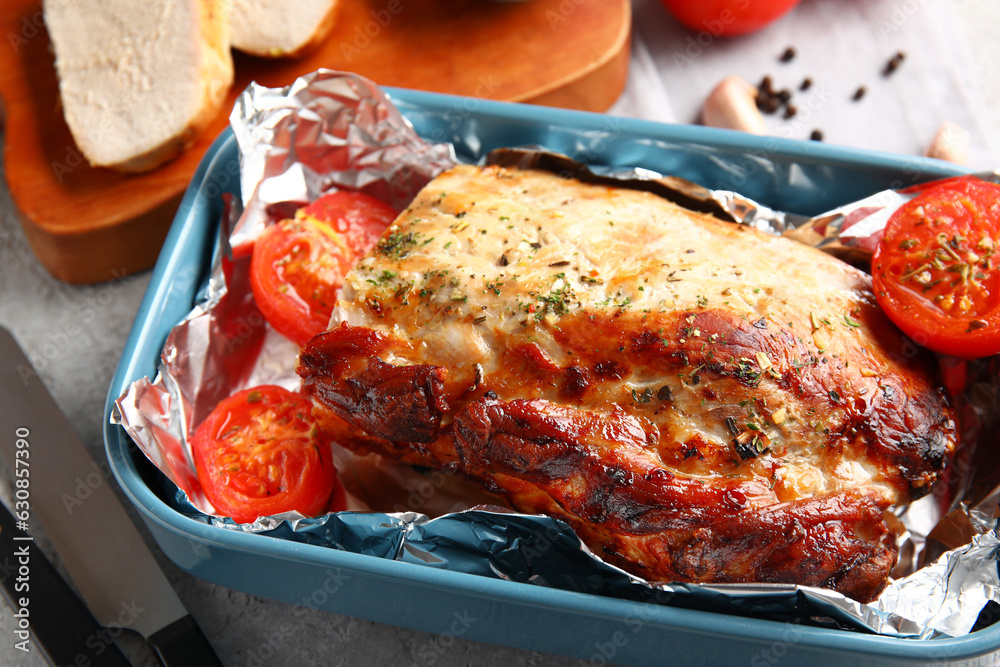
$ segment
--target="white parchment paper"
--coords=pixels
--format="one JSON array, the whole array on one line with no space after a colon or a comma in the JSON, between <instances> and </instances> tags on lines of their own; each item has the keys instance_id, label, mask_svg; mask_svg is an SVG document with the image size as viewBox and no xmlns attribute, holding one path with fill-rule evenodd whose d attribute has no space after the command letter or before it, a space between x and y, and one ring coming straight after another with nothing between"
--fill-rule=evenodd
<instances>
[{"instance_id":1,"label":"white parchment paper","mask_svg":"<svg viewBox=\"0 0 1000 667\"><path fill-rule=\"evenodd\" d=\"M1000 166L1000 143L985 105L977 61L977 48L953 22L954 4L946 0L804 0L791 12L759 32L739 37L718 37L708 30L697 33L679 25L657 0L634 0L633 53L627 89L609 113L666 122L697 123L702 103L720 79L736 74L755 86L766 74L771 76L776 89L789 88L799 113L786 121L780 114L764 115L769 135L807 140L814 129L820 129L828 143L906 154L922 155L943 121L952 121L971 133L970 169L990 169ZM902 50L906 59L890 77L882 75L889 58ZM780 56L790 45L797 53L789 63L780 62ZM812 78L813 86L804 92L798 89L806 77ZM851 99L860 85L867 89L861 100Z\"/></svg>"}]
</instances>

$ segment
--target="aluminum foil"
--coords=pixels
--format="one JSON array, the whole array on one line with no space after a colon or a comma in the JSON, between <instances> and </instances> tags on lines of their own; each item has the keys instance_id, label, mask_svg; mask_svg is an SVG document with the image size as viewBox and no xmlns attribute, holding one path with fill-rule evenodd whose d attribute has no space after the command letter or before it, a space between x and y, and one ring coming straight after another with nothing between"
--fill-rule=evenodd
<instances>
[{"instance_id":1,"label":"aluminum foil","mask_svg":"<svg viewBox=\"0 0 1000 667\"><path fill-rule=\"evenodd\" d=\"M432 177L456 161L451 145L425 143L387 97L368 79L324 70L302 77L286 88L272 89L252 83L237 100L230 119L241 153L241 186L245 210L231 237L235 248L252 241L269 221L290 215L328 190L341 188L364 192L401 210Z\"/></svg>"},{"instance_id":2,"label":"aluminum foil","mask_svg":"<svg viewBox=\"0 0 1000 667\"><path fill-rule=\"evenodd\" d=\"M539 585L711 611L921 639L968 634L987 601L1000 602L997 562L1000 551L995 515L1000 491L994 489L972 503L973 482L965 483L945 521L919 502L902 513L912 545L907 574L893 581L877 602L865 606L829 590L787 585L652 585L600 560L560 521L485 505L467 483L445 472L416 470L371 456L361 458L335 445L334 456L349 492L349 511L309 518L292 513L241 525L218 515L199 488L187 443L188 433L226 396L245 387L267 384L298 387L294 370L297 348L269 327L249 294L247 247L265 226L331 189L360 189L401 209L429 179L456 161L452 145L424 143L387 97L372 83L356 75L320 70L280 90L251 85L240 97L230 120L240 146L243 201L227 205L210 277L193 311L173 328L163 349L158 377L138 379L118 400L113 420L121 424L166 478L161 493L181 513L228 530L254 532L371 555ZM535 150L494 152L492 162L547 168L585 179L618 178L616 184L650 190L698 210L843 254L870 251L885 220L909 193L886 192L810 220L764 207L732 192L708 189L682 179L638 169L627 174L596 174L577 162ZM985 364L970 382L968 407L981 427L997 394L995 365ZM926 537L943 525L950 527L932 540L942 554L933 564L916 568ZM372 502L372 488L399 490ZM974 442L982 429L967 434Z\"/></svg>"},{"instance_id":3,"label":"aluminum foil","mask_svg":"<svg viewBox=\"0 0 1000 667\"><path fill-rule=\"evenodd\" d=\"M892 214L902 205L936 183L936 181L900 190L886 190L807 220L784 231L785 235L807 244L812 245L852 263L868 265L882 235L882 231ZM1000 184L1000 170L973 174L977 179Z\"/></svg>"},{"instance_id":4,"label":"aluminum foil","mask_svg":"<svg viewBox=\"0 0 1000 667\"><path fill-rule=\"evenodd\" d=\"M809 220L805 217L771 209L732 191L710 189L676 176L660 174L647 169L609 170L589 166L563 155L548 152L542 147L496 149L488 154L486 163L522 169L542 169L584 182L643 190L656 194L688 209L710 214L720 219L747 225L768 233L780 235L794 229Z\"/></svg>"}]
</instances>

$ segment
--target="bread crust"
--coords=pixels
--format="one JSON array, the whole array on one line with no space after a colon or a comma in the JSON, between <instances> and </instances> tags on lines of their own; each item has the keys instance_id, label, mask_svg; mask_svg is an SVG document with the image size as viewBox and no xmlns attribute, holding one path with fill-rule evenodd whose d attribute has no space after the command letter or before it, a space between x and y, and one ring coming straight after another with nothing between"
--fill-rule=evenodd
<instances>
[{"instance_id":1,"label":"bread crust","mask_svg":"<svg viewBox=\"0 0 1000 667\"><path fill-rule=\"evenodd\" d=\"M335 25L340 5L340 0L330 0L328 10L317 24L309 37L293 48L289 49L283 47L254 44L247 41L241 41L235 30L233 48L249 55L266 58L299 58L309 53L319 46L329 35ZM240 11L238 5L233 11Z\"/></svg>"}]
</instances>

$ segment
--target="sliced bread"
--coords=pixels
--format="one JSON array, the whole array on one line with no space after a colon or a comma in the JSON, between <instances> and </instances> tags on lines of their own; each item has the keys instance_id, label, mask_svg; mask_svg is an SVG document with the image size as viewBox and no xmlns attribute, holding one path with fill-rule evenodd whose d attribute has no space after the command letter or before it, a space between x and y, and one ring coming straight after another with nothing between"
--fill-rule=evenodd
<instances>
[{"instance_id":1,"label":"sliced bread","mask_svg":"<svg viewBox=\"0 0 1000 667\"><path fill-rule=\"evenodd\" d=\"M227 0L94 0L44 0L44 19L53 44L64 117L80 150L91 164L133 173L152 169L183 151L208 124L217 117L233 82L228 6Z\"/></svg>"},{"instance_id":2,"label":"sliced bread","mask_svg":"<svg viewBox=\"0 0 1000 667\"><path fill-rule=\"evenodd\" d=\"M296 57L304 54L322 42L328 35L334 24L339 0L298 0L293 3L282 0L232 0L231 22L233 47L248 54L265 57Z\"/></svg>"}]
</instances>

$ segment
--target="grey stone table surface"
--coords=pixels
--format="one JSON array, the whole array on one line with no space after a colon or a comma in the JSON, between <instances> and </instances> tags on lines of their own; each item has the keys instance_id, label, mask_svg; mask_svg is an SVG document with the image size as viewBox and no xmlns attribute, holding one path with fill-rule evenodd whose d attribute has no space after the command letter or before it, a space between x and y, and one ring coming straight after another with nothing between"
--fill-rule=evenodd
<instances>
[{"instance_id":1,"label":"grey stone table surface","mask_svg":"<svg viewBox=\"0 0 1000 667\"><path fill-rule=\"evenodd\" d=\"M92 286L70 286L50 277L35 259L21 229L5 184L0 187L0 325L9 329L28 352L41 377L96 459L103 459L102 414L105 395L151 273L147 272ZM550 665L557 667L581 664L578 660L448 638L266 600L194 578L167 560L144 531L151 548L186 606L201 625L225 665L281 667L295 665L411 665L465 666ZM945 3L953 20L953 31L972 54L971 70L962 74L978 85L982 108L976 116L996 133L1000 128L1000 41L995 34L1000 21L1000 4L990 0L949 0ZM27 654L14 649L12 611L0 605L0 664L30 667L45 664L37 650ZM663 120L652 91L633 76L622 102L613 111ZM663 62L665 55L639 38L632 63L637 73ZM119 643L136 665L157 665L146 645L135 636L124 635ZM901 0L889 9L919 14L929 4L942 6L934 0ZM637 17L653 16L654 0L636 0ZM693 104L670 91L675 110ZM648 35L652 29L647 19L636 34ZM136 512L129 507L135 522L144 530Z\"/></svg>"}]
</instances>

